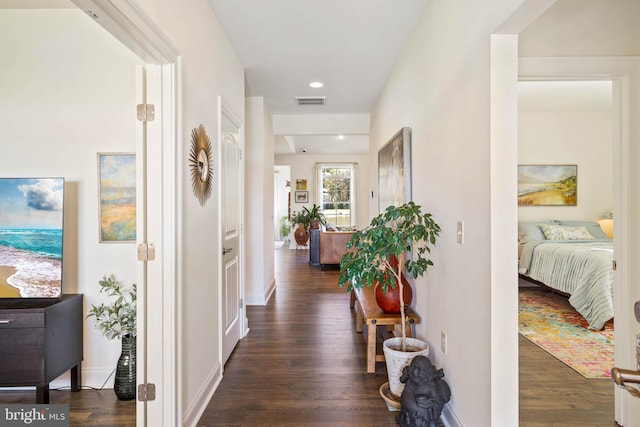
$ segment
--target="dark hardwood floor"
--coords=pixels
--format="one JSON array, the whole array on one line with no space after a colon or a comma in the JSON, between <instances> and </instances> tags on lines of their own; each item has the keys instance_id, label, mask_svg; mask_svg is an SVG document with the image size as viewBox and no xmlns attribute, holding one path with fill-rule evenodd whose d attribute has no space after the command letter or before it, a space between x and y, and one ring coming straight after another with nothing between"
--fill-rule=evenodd
<instances>
[{"instance_id":1,"label":"dark hardwood floor","mask_svg":"<svg viewBox=\"0 0 640 427\"><path fill-rule=\"evenodd\" d=\"M395 412L389 412L377 389L386 381L386 370L383 363L378 363L375 374L366 374L365 345L362 334L355 333L354 324L355 314L349 307L349 295L342 289L337 287L338 271L327 266L325 271L308 265L309 251L284 249L276 250L276 272L277 290L267 307L248 307L250 334L240 342L226 365L223 380L200 421L201 426L395 426Z\"/></svg>"},{"instance_id":2,"label":"dark hardwood floor","mask_svg":"<svg viewBox=\"0 0 640 427\"><path fill-rule=\"evenodd\" d=\"M519 414L521 427L547 427L551 426L564 427L614 427L619 425L614 421L614 384L611 380L601 379L587 379L519 334L520 368L520 401Z\"/></svg>"},{"instance_id":3,"label":"dark hardwood floor","mask_svg":"<svg viewBox=\"0 0 640 427\"><path fill-rule=\"evenodd\" d=\"M90 389L84 389L79 392L71 392L67 390L50 390L50 404L69 404L70 426L129 427L136 426L135 400L125 401L119 401L115 395L113 389L94 390ZM35 404L35 392L18 392L7 390L9 391L0 391L0 404Z\"/></svg>"},{"instance_id":4,"label":"dark hardwood floor","mask_svg":"<svg viewBox=\"0 0 640 427\"><path fill-rule=\"evenodd\" d=\"M375 374L365 374L365 345L362 335L354 332L354 314L348 304L348 293L336 286L338 270L328 268L324 271L308 265L308 251L281 249L276 251L276 269L277 291L267 306L248 306L250 334L240 342L226 365L223 380L200 420L199 426L395 426L395 412L389 412L378 392L379 386L387 381L384 363L377 363ZM613 385L610 381L586 379L524 338L520 337L520 427L617 426L613 419ZM117 401L111 389L102 391L86 390L76 393L65 391L51 391L51 403L70 403L71 426L135 426L135 401ZM34 393L0 391L0 403L33 403Z\"/></svg>"}]
</instances>

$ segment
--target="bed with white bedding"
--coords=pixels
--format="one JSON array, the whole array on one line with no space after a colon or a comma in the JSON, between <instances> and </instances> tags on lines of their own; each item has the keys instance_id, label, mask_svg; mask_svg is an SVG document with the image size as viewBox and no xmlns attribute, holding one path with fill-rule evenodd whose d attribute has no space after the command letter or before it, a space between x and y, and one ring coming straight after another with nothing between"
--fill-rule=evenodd
<instances>
[{"instance_id":1,"label":"bed with white bedding","mask_svg":"<svg viewBox=\"0 0 640 427\"><path fill-rule=\"evenodd\" d=\"M591 329L602 329L605 323L614 316L613 307L613 272L612 268L613 254L612 240L606 235L595 221L543 221L539 222L519 222L519 242L520 246L519 273L523 276L569 295L569 302L587 321Z\"/></svg>"}]
</instances>

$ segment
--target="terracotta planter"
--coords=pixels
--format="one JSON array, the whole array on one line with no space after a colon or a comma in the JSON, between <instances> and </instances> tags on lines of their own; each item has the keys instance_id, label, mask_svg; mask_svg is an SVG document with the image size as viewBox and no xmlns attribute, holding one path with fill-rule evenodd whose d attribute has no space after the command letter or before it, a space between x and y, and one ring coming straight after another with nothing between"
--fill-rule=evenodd
<instances>
[{"instance_id":1,"label":"terracotta planter","mask_svg":"<svg viewBox=\"0 0 640 427\"><path fill-rule=\"evenodd\" d=\"M384 293L380 284L377 282L374 289L375 291L376 300L381 309L386 313L393 314L397 314L401 312L400 300L399 296L400 296L399 286L396 284L395 288L388 287L388 291ZM405 305L409 305L412 301L412 289L410 285L403 275L403 297Z\"/></svg>"},{"instance_id":2,"label":"terracotta planter","mask_svg":"<svg viewBox=\"0 0 640 427\"><path fill-rule=\"evenodd\" d=\"M429 347L425 342L414 338L406 338L407 351L401 351L402 337L386 339L383 344L383 348L388 375L390 392L399 401L401 395L405 385L399 381L402 374L402 370L409 365L415 356L422 355L427 357L429 353Z\"/></svg>"},{"instance_id":3,"label":"terracotta planter","mask_svg":"<svg viewBox=\"0 0 640 427\"><path fill-rule=\"evenodd\" d=\"M296 243L300 246L304 246L308 243L309 235L305 228L302 224L298 224L294 232L294 236Z\"/></svg>"},{"instance_id":4,"label":"terracotta planter","mask_svg":"<svg viewBox=\"0 0 640 427\"><path fill-rule=\"evenodd\" d=\"M401 312L399 287L396 279L396 285L394 288L388 287L388 291L384 293L380 284L376 283L374 289L377 303L385 313L393 314L397 314ZM409 305L412 301L412 289L404 273L402 276L404 305ZM398 260L393 256L389 259L394 268L397 268ZM392 273L386 273L389 277Z\"/></svg>"}]
</instances>

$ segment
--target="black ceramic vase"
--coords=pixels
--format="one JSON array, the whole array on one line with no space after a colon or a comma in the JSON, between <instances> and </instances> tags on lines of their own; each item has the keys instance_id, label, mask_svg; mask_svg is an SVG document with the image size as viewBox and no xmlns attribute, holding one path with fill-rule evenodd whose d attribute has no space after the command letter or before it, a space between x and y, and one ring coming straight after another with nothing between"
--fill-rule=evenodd
<instances>
[{"instance_id":1,"label":"black ceramic vase","mask_svg":"<svg viewBox=\"0 0 640 427\"><path fill-rule=\"evenodd\" d=\"M118 360L116 369L114 387L115 395L121 400L130 400L135 399L136 393L136 336L127 335L122 337L122 352Z\"/></svg>"}]
</instances>

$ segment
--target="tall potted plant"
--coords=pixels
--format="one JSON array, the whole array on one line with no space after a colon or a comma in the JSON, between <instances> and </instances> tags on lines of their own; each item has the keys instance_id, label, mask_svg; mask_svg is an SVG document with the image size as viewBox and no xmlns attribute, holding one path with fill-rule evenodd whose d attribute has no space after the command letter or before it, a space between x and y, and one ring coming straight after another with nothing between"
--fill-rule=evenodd
<instances>
[{"instance_id":1,"label":"tall potted plant","mask_svg":"<svg viewBox=\"0 0 640 427\"><path fill-rule=\"evenodd\" d=\"M291 224L298 225L294 229L294 237L297 244L301 246L306 245L309 238L308 230L311 224L311 220L307 212L304 210L299 212L293 212L291 215Z\"/></svg>"},{"instance_id":2,"label":"tall potted plant","mask_svg":"<svg viewBox=\"0 0 640 427\"><path fill-rule=\"evenodd\" d=\"M314 204L311 209L304 207L303 208L307 215L309 219L310 224L310 228L316 229L321 227L319 225L326 225L326 219L325 215L320 211L320 205Z\"/></svg>"},{"instance_id":3,"label":"tall potted plant","mask_svg":"<svg viewBox=\"0 0 640 427\"><path fill-rule=\"evenodd\" d=\"M305 206L302 211L293 213L291 217L291 224L298 224L298 226L294 232L294 236L298 245L305 245L309 237L309 228L319 228L320 224L325 225L326 223L326 217L320 210L320 206L314 204L311 209L310 209Z\"/></svg>"},{"instance_id":4,"label":"tall potted plant","mask_svg":"<svg viewBox=\"0 0 640 427\"><path fill-rule=\"evenodd\" d=\"M409 275L414 278L421 277L433 263L428 257L441 230L430 213L422 213L421 207L412 201L399 206L390 206L381 214L372 219L369 226L354 233L347 245L347 251L343 257L340 266L341 272L338 283L341 287L347 285L347 291L364 286L372 287L378 282L385 294L391 288L398 287L400 301L401 331L400 345L398 351L407 352L406 321L403 282L403 276ZM392 393L399 395L399 375L388 371ZM384 345L386 354L388 345ZM398 367L400 372L404 365ZM389 359L387 365L389 370Z\"/></svg>"},{"instance_id":5,"label":"tall potted plant","mask_svg":"<svg viewBox=\"0 0 640 427\"><path fill-rule=\"evenodd\" d=\"M120 356L117 363L114 384L114 391L120 400L130 400L135 398L136 388L136 347L137 325L137 284L132 284L129 290L124 290L120 283L116 281L112 275L105 275L99 282L101 293L106 293L112 300L108 306L103 303L97 306L92 304L86 318L94 317L96 326L107 339L120 339L122 348Z\"/></svg>"}]
</instances>

